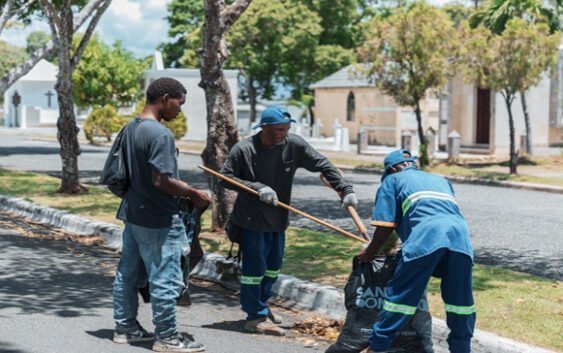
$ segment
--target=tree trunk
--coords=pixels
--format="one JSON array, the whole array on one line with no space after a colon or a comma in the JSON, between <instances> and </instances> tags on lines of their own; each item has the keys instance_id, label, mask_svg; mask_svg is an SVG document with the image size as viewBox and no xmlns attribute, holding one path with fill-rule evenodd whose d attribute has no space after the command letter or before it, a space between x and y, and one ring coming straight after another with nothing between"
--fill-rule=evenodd
<instances>
[{"instance_id":1,"label":"tree trunk","mask_svg":"<svg viewBox=\"0 0 563 353\"><path fill-rule=\"evenodd\" d=\"M62 175L61 186L58 192L68 194L84 193L87 189L79 183L78 157L81 153L77 135L79 130L76 124L76 119L74 111L74 106L72 98L72 84L70 79L59 79L56 86L56 90L58 95L59 111L59 117L57 121L57 138L61 147L60 153L62 161Z\"/></svg>"},{"instance_id":2,"label":"tree trunk","mask_svg":"<svg viewBox=\"0 0 563 353\"><path fill-rule=\"evenodd\" d=\"M429 165L429 160L427 148L427 142L423 131L422 124L422 114L419 103L417 103L414 110L416 116L417 122L417 130L420 143L419 150L419 161L420 167L424 167Z\"/></svg>"},{"instance_id":3,"label":"tree trunk","mask_svg":"<svg viewBox=\"0 0 563 353\"><path fill-rule=\"evenodd\" d=\"M250 4L252 0L236 0L228 7L223 0L204 0L205 10L205 22L203 30L203 46L199 51L201 81L199 85L204 89L206 99L208 136L206 146L202 154L203 161L206 166L217 171L221 169L230 150L238 140L238 134L234 120L234 111L229 87L223 71L223 65L228 56L228 46L224 36L228 29L240 16ZM223 227L231 211L235 196L234 192L224 189L216 178L208 176L208 181L214 200L212 220L212 230L217 230Z\"/></svg>"},{"instance_id":4,"label":"tree trunk","mask_svg":"<svg viewBox=\"0 0 563 353\"><path fill-rule=\"evenodd\" d=\"M527 150L525 152L530 155L532 154L532 134L529 114L526 97L526 92L520 92L522 108L524 115L526 134L526 146Z\"/></svg>"},{"instance_id":5,"label":"tree trunk","mask_svg":"<svg viewBox=\"0 0 563 353\"><path fill-rule=\"evenodd\" d=\"M248 98L249 99L250 113L250 123L251 127L254 125L257 119L256 114L256 103L257 105L256 89L254 85L254 81L252 76L251 75L247 75L246 81Z\"/></svg>"},{"instance_id":6,"label":"tree trunk","mask_svg":"<svg viewBox=\"0 0 563 353\"><path fill-rule=\"evenodd\" d=\"M59 45L59 52L58 56L59 64L59 71L57 75L57 82L55 86L59 105L59 117L57 121L57 138L61 147L60 153L62 161L62 175L61 186L57 192L68 194L84 193L87 189L79 184L78 157L81 152L77 136L79 129L77 128L72 95L72 75L73 69L71 63L71 55L70 51L73 33L64 33L62 30L58 39ZM72 21L72 18L61 16L61 21ZM70 26L67 24L60 27L67 30Z\"/></svg>"},{"instance_id":7,"label":"tree trunk","mask_svg":"<svg viewBox=\"0 0 563 353\"><path fill-rule=\"evenodd\" d=\"M1 35L2 31L10 18L11 18L12 12L12 8L14 0L6 0L2 8L2 11L0 15L0 33Z\"/></svg>"},{"instance_id":8,"label":"tree trunk","mask_svg":"<svg viewBox=\"0 0 563 353\"><path fill-rule=\"evenodd\" d=\"M509 119L509 124L510 146L510 155L509 164L510 174L517 174L518 153L516 152L515 145L515 134L514 121L511 106L513 100L510 95L505 95L504 98L508 113Z\"/></svg>"},{"instance_id":9,"label":"tree trunk","mask_svg":"<svg viewBox=\"0 0 563 353\"><path fill-rule=\"evenodd\" d=\"M204 165L214 170L219 171L222 167L228 155L230 150L238 141L238 133L234 121L234 112L231 97L230 89L221 69L219 69L220 72L205 74L202 70L201 74L202 80L200 84L205 92L207 111L207 123L208 133L206 146L202 154L202 158ZM213 207L212 230L217 230L223 227L228 217L231 212L235 197L235 193L222 187L217 178L209 176L208 179L209 186L213 194L214 203ZM217 77L216 74L220 77L216 80L208 80L212 77Z\"/></svg>"},{"instance_id":10,"label":"tree trunk","mask_svg":"<svg viewBox=\"0 0 563 353\"><path fill-rule=\"evenodd\" d=\"M310 136L307 137L311 137L313 129L311 128L314 126L315 122L314 102L315 101L311 99L310 103L307 105L307 109L310 117L310 125L311 129L309 130L310 132Z\"/></svg>"}]
</instances>

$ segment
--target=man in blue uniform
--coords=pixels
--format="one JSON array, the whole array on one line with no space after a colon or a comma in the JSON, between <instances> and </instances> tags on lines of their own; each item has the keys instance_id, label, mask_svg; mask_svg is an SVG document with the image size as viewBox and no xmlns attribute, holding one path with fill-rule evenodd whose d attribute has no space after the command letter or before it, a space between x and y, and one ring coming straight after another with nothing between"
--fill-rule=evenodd
<instances>
[{"instance_id":1,"label":"man in blue uniform","mask_svg":"<svg viewBox=\"0 0 563 353\"><path fill-rule=\"evenodd\" d=\"M417 170L416 160L407 149L392 151L384 160L385 170L380 187L377 192L371 224L377 227L371 243L358 254L359 260L367 262L374 258L379 249L395 229L403 243L396 272L387 285L386 296L383 309L376 323L370 341L370 353L381 352L388 350L397 332L413 315L431 276L441 277L441 291L447 315L447 324L451 331L448 338L450 352L461 353L470 353L470 341L473 335L476 317L476 313L472 291L472 276L473 254L467 224L456 202L451 184L445 178Z\"/></svg>"},{"instance_id":2,"label":"man in blue uniform","mask_svg":"<svg viewBox=\"0 0 563 353\"><path fill-rule=\"evenodd\" d=\"M244 192L239 193L231 215L230 221L241 229L242 243L241 307L247 314L245 331L275 335L285 335L285 331L275 324L281 323L280 318L272 313L266 304L272 293L272 287L276 280L282 266L285 242L285 231L288 225L288 210L276 206L278 200L286 204L290 203L293 178L298 167L314 172L321 172L334 189L343 195L342 207L357 206L357 199L350 184L344 180L335 166L298 135L288 134L291 122L295 122L285 108L277 106L272 106L263 111L259 124L253 128L263 128L259 133L237 143L232 149L221 171L225 175L259 192L259 198ZM223 186L233 188L228 183Z\"/></svg>"}]
</instances>

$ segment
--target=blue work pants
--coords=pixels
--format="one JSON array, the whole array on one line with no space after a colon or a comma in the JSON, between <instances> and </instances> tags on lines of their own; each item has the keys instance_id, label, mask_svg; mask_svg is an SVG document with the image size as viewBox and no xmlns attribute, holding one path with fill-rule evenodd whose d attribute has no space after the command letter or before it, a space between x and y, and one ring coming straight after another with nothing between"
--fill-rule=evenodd
<instances>
[{"instance_id":1,"label":"blue work pants","mask_svg":"<svg viewBox=\"0 0 563 353\"><path fill-rule=\"evenodd\" d=\"M282 265L285 245L285 232L264 232L241 229L242 241L241 247L242 251L242 265L241 288L240 298L242 310L247 313L247 320L253 320L258 318L267 316L268 312L267 300L272 296L272 287L276 281Z\"/></svg>"},{"instance_id":2,"label":"blue work pants","mask_svg":"<svg viewBox=\"0 0 563 353\"><path fill-rule=\"evenodd\" d=\"M451 331L447 340L451 353L470 353L470 341L473 335L476 318L476 313L472 290L472 261L469 256L443 248L421 258L406 262L399 260L395 273L387 285L384 306L374 327L370 340L370 349L376 352L388 351L397 332L413 315L431 276L441 277L441 293L445 306L447 318L446 322Z\"/></svg>"}]
</instances>

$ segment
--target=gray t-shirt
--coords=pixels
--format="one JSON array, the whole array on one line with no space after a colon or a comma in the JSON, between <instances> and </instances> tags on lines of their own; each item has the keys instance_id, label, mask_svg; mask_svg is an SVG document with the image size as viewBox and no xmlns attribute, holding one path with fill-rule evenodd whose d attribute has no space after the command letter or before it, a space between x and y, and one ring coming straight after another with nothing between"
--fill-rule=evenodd
<instances>
[{"instance_id":1,"label":"gray t-shirt","mask_svg":"<svg viewBox=\"0 0 563 353\"><path fill-rule=\"evenodd\" d=\"M125 155L130 181L130 185L118 211L117 218L126 222L149 228L164 228L171 225L173 215L178 214L177 198L160 191L152 184L152 170L162 174L167 174L172 177L178 179L179 177L177 159L177 151L173 135L170 130L156 120L136 118L127 123L127 129L125 135Z\"/></svg>"}]
</instances>

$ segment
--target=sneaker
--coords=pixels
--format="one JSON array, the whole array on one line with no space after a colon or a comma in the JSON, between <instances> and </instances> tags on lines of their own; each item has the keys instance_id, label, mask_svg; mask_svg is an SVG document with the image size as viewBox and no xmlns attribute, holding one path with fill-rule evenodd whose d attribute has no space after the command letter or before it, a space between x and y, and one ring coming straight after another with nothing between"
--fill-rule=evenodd
<instances>
[{"instance_id":1,"label":"sneaker","mask_svg":"<svg viewBox=\"0 0 563 353\"><path fill-rule=\"evenodd\" d=\"M122 333L116 331L114 332L113 341L115 343L122 344L126 344L140 342L152 341L154 338L153 334L146 331L141 325L137 323L138 328L133 331Z\"/></svg>"},{"instance_id":2,"label":"sneaker","mask_svg":"<svg viewBox=\"0 0 563 353\"><path fill-rule=\"evenodd\" d=\"M271 309L268 309L268 313L267 315L268 319L270 319L273 323L277 324L281 324L283 323L283 319L278 315L272 312Z\"/></svg>"},{"instance_id":3,"label":"sneaker","mask_svg":"<svg viewBox=\"0 0 563 353\"><path fill-rule=\"evenodd\" d=\"M254 320L247 320L244 327L245 331L253 333L258 333L276 336L286 336L286 331L280 327L273 323L267 321L267 317L261 317Z\"/></svg>"},{"instance_id":4,"label":"sneaker","mask_svg":"<svg viewBox=\"0 0 563 353\"><path fill-rule=\"evenodd\" d=\"M191 340L184 334L177 333L177 334L164 338L157 338L154 343L152 349L157 352L178 352L182 353L199 352L203 351L207 348L203 344L195 342Z\"/></svg>"},{"instance_id":5,"label":"sneaker","mask_svg":"<svg viewBox=\"0 0 563 353\"><path fill-rule=\"evenodd\" d=\"M179 296L181 297L178 297L176 302L178 306L191 306L192 304L190 293L190 292L186 290Z\"/></svg>"}]
</instances>

